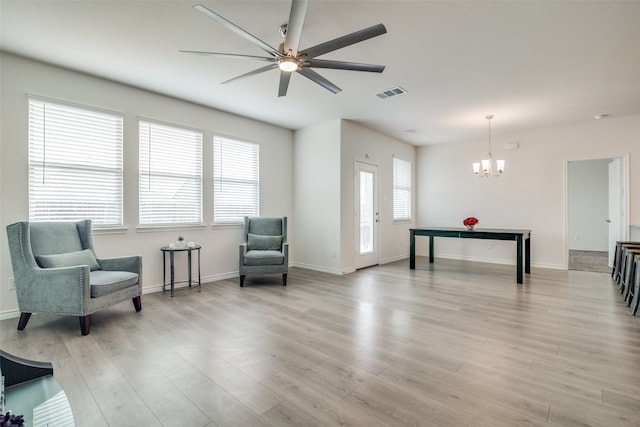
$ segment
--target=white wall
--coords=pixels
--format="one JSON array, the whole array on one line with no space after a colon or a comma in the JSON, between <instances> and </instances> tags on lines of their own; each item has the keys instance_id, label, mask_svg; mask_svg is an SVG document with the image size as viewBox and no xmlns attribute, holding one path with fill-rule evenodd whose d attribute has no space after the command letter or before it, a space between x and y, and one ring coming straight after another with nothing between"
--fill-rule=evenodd
<instances>
[{"instance_id":1,"label":"white wall","mask_svg":"<svg viewBox=\"0 0 640 427\"><path fill-rule=\"evenodd\" d=\"M565 269L568 249L566 219L566 166L568 161L628 156L629 162L629 223L640 224L640 114L556 127L531 130L508 134L499 134L499 126L494 127L498 132L493 139L495 156L507 160L504 177L478 179L472 172L471 163L486 155L486 138L454 144L426 146L418 148L418 225L433 226L462 226L462 218L475 215L480 221L479 227L504 228L527 228L532 230L532 265L540 267ZM515 263L515 252L512 242L493 242L493 249L488 249L488 241L468 239L450 239L438 238L436 242L436 256L473 259L501 263ZM503 151L503 144L513 141L521 143L518 151ZM418 239L417 253L426 254L426 239Z\"/></svg>"},{"instance_id":2,"label":"white wall","mask_svg":"<svg viewBox=\"0 0 640 427\"><path fill-rule=\"evenodd\" d=\"M341 237L342 269L346 271L354 271L356 251L355 240L355 219L354 210L355 196L354 192L355 180L355 160L378 165L379 195L379 260L380 264L386 263L409 257L409 229L415 225L415 221L393 222L393 156L396 155L411 162L412 168L412 174L415 178L415 161L416 150L414 146L363 127L343 119L341 129ZM416 194L414 190L413 195L412 206L415 207Z\"/></svg>"},{"instance_id":3,"label":"white wall","mask_svg":"<svg viewBox=\"0 0 640 427\"><path fill-rule=\"evenodd\" d=\"M365 128L345 120L335 120L330 122L295 131L294 168L294 209L296 218L295 227L297 234L296 266L338 274L343 274L355 271L354 173L355 161L359 160L377 165L379 173L380 224L379 237L380 264L408 257L408 230L415 222L407 221L394 223L392 217L393 185L393 154L397 155L411 162L415 171L415 147L411 145Z\"/></svg>"},{"instance_id":4,"label":"white wall","mask_svg":"<svg viewBox=\"0 0 640 427\"><path fill-rule=\"evenodd\" d=\"M7 54L1 52L1 98L0 185L0 219L3 236L0 240L0 316L16 315L17 305L14 291L8 291L8 279L12 274L4 228L10 223L28 219L28 116L27 94L31 94L121 112L125 118L124 141L124 219L126 230L115 234L96 234L93 239L99 256L138 254L143 255L143 286L145 292L158 290L162 281L162 258L159 248L174 240L179 234L202 245L202 268L203 282L236 276L238 257L237 246L241 239L241 226L217 227L208 226L195 229L138 231L137 177L138 147L137 123L140 116L183 125L204 130L204 177L203 190L204 222L212 224L212 142L213 132L245 139L260 144L261 215L293 217L293 135L292 131L271 125L86 75ZM176 263L178 280L186 278L186 261L178 257ZM290 261L295 261L295 245L291 245ZM295 240L295 231L291 229L290 240Z\"/></svg>"},{"instance_id":5,"label":"white wall","mask_svg":"<svg viewBox=\"0 0 640 427\"><path fill-rule=\"evenodd\" d=\"M568 237L569 249L599 251L608 251L608 225L606 221L608 217L609 191L609 179L608 166L611 159L599 159L595 160L571 161L568 165Z\"/></svg>"},{"instance_id":6,"label":"white wall","mask_svg":"<svg viewBox=\"0 0 640 427\"><path fill-rule=\"evenodd\" d=\"M294 133L294 180L293 192L295 218L294 227L297 237L295 242L296 250L296 266L336 274L342 274L340 260L341 256L340 233L340 119L299 130Z\"/></svg>"}]
</instances>

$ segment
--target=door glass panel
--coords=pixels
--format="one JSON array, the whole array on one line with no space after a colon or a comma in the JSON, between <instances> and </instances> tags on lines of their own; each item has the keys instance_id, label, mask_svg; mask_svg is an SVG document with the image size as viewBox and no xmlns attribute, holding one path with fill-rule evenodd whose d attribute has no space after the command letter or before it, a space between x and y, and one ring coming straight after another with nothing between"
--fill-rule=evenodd
<instances>
[{"instance_id":1,"label":"door glass panel","mask_svg":"<svg viewBox=\"0 0 640 427\"><path fill-rule=\"evenodd\" d=\"M360 185L360 254L370 253L374 251L374 222L375 218L374 211L374 199L373 195L374 187L374 175L372 172L360 170Z\"/></svg>"}]
</instances>

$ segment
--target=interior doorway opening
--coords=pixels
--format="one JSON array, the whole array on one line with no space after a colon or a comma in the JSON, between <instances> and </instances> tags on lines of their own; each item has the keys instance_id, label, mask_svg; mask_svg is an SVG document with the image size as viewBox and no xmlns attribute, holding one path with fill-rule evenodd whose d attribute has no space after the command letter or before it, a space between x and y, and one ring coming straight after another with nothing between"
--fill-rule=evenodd
<instances>
[{"instance_id":1,"label":"interior doorway opening","mask_svg":"<svg viewBox=\"0 0 640 427\"><path fill-rule=\"evenodd\" d=\"M568 161L567 168L567 269L573 270L609 273L612 266L615 242L626 238L626 176L625 159L620 157Z\"/></svg>"}]
</instances>

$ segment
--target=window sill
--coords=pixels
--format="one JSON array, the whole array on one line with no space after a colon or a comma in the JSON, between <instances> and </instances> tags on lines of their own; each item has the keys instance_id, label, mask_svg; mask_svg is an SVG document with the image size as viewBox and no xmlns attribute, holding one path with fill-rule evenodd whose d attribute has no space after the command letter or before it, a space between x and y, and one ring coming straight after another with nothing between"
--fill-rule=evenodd
<instances>
[{"instance_id":1,"label":"window sill","mask_svg":"<svg viewBox=\"0 0 640 427\"><path fill-rule=\"evenodd\" d=\"M241 222L235 222L233 223L215 223L211 224L211 228L214 229L228 229L243 228L245 223Z\"/></svg>"},{"instance_id":2,"label":"window sill","mask_svg":"<svg viewBox=\"0 0 640 427\"><path fill-rule=\"evenodd\" d=\"M161 225L157 224L141 225L136 226L136 232L142 233L149 232L167 231L182 230L187 230L202 229L206 228L206 224L202 223L198 224L173 224Z\"/></svg>"},{"instance_id":3,"label":"window sill","mask_svg":"<svg viewBox=\"0 0 640 427\"><path fill-rule=\"evenodd\" d=\"M124 234L128 232L128 227L124 226L104 227L102 228L94 226L93 228L92 226L92 234L97 234L95 235L104 234Z\"/></svg>"},{"instance_id":4,"label":"window sill","mask_svg":"<svg viewBox=\"0 0 640 427\"><path fill-rule=\"evenodd\" d=\"M392 224L409 224L413 223L413 221L410 217L410 219L394 219L392 222Z\"/></svg>"}]
</instances>

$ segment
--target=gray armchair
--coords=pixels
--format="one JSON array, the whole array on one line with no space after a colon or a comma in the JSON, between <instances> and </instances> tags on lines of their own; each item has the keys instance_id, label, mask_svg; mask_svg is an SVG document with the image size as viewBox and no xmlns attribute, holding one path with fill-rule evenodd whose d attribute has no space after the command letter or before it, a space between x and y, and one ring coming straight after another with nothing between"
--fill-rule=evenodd
<instances>
[{"instance_id":1,"label":"gray armchair","mask_svg":"<svg viewBox=\"0 0 640 427\"><path fill-rule=\"evenodd\" d=\"M131 298L137 313L141 310L142 276L142 257L136 256L109 258L96 258L93 246L90 219L76 222L20 222L7 226L8 240L19 309L21 313L17 330L24 330L32 313L48 313L78 316L82 335L87 335L90 331L90 314Z\"/></svg>"},{"instance_id":2,"label":"gray armchair","mask_svg":"<svg viewBox=\"0 0 640 427\"><path fill-rule=\"evenodd\" d=\"M286 286L288 266L287 219L288 218L244 217L243 243L239 244L239 265L240 287L243 287L246 274L258 274L281 273L283 277L283 285Z\"/></svg>"}]
</instances>

